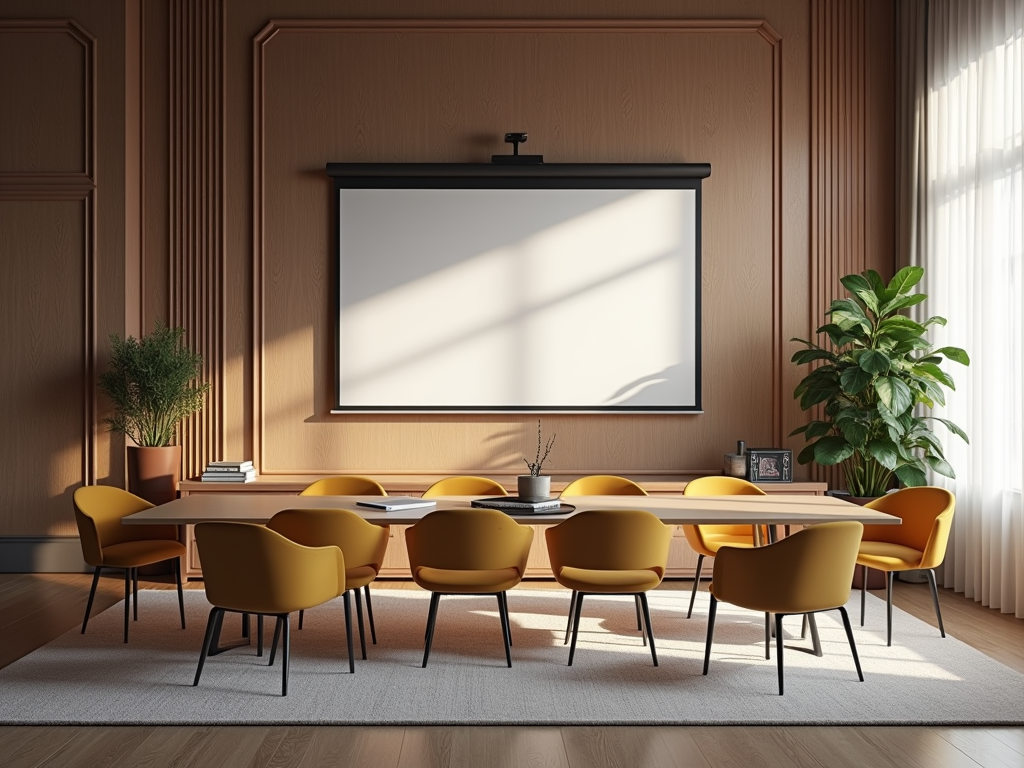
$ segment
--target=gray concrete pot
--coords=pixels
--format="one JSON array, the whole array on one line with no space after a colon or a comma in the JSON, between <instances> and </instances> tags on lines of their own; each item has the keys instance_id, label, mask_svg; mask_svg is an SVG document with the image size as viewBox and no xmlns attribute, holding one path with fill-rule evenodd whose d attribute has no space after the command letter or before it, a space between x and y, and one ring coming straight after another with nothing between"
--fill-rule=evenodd
<instances>
[{"instance_id":1,"label":"gray concrete pot","mask_svg":"<svg viewBox=\"0 0 1024 768\"><path fill-rule=\"evenodd\" d=\"M540 475L538 476L529 475L525 476L519 476L517 480L518 497L526 501L540 501L550 498L550 476Z\"/></svg>"}]
</instances>

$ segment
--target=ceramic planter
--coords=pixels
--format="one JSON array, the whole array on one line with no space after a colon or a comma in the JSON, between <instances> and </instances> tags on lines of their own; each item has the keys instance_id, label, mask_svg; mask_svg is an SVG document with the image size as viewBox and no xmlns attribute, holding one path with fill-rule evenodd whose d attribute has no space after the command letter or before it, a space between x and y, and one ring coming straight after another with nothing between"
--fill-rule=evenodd
<instances>
[{"instance_id":1,"label":"ceramic planter","mask_svg":"<svg viewBox=\"0 0 1024 768\"><path fill-rule=\"evenodd\" d=\"M519 476L517 480L518 497L526 501L540 501L550 498L550 476L540 475L536 476L530 475L525 476Z\"/></svg>"},{"instance_id":2,"label":"ceramic planter","mask_svg":"<svg viewBox=\"0 0 1024 768\"><path fill-rule=\"evenodd\" d=\"M128 480L128 491L156 505L171 501L177 497L181 463L181 445L161 447L145 447L131 446L127 447Z\"/></svg>"}]
</instances>

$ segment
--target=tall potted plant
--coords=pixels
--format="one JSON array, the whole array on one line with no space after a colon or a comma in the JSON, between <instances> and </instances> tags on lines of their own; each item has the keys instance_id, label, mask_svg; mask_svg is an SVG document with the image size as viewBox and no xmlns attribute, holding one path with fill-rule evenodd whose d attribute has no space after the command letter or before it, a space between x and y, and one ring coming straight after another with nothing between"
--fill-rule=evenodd
<instances>
[{"instance_id":1,"label":"tall potted plant","mask_svg":"<svg viewBox=\"0 0 1024 768\"><path fill-rule=\"evenodd\" d=\"M540 418L537 424L537 448L535 460L531 462L527 458L523 459L531 474L519 476L517 479L518 497L527 501L541 501L550 498L550 476L542 474L543 466L554 444L557 435L553 434L546 444L543 442Z\"/></svg>"},{"instance_id":2,"label":"tall potted plant","mask_svg":"<svg viewBox=\"0 0 1024 768\"><path fill-rule=\"evenodd\" d=\"M202 370L202 356L183 345L184 328L169 328L158 320L153 331L137 340L133 337L122 338L116 333L111 335L111 356L109 368L99 379L99 387L111 400L115 412L104 421L112 431L124 434L136 444L127 447L129 491L159 505L176 497L181 465L181 446L172 444L180 421L202 408L210 384L197 382Z\"/></svg>"},{"instance_id":3,"label":"tall potted plant","mask_svg":"<svg viewBox=\"0 0 1024 768\"><path fill-rule=\"evenodd\" d=\"M816 331L829 339L825 347L804 339L792 339L807 347L793 354L793 364L819 363L799 384L794 393L804 411L822 405L821 418L795 429L790 435L802 434L809 442L798 456L799 463L842 464L848 491L855 497L878 497L892 487L894 475L905 486L924 485L928 469L948 477L955 477L931 428L938 421L964 440L969 439L962 429L948 420L923 414L923 410L945 404L944 387L955 389L953 379L938 365L945 359L969 366L969 355L960 347L933 347L925 338L928 326L946 324L945 318L934 316L919 324L902 313L928 297L912 291L924 274L922 267L907 267L899 271L887 285L873 269L841 278L850 298L834 300L826 315L831 320Z\"/></svg>"}]
</instances>

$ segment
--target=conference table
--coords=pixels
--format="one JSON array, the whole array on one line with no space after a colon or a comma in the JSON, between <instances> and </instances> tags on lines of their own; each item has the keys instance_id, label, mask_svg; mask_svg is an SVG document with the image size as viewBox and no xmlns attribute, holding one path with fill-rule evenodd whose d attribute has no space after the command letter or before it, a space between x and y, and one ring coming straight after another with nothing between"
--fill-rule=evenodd
<instances>
[{"instance_id":1,"label":"conference table","mask_svg":"<svg viewBox=\"0 0 1024 768\"><path fill-rule=\"evenodd\" d=\"M901 524L900 518L827 496L773 494L768 496L664 497L654 496L588 496L562 497L563 503L575 506L572 512L516 514L515 518L528 525L553 525L574 514L588 510L641 509L656 514L666 525L751 525L759 539L761 526L802 526L841 520L873 524ZM413 525L435 509L471 508L474 496L441 496L433 498L434 506L391 511L382 511L359 506L358 501L379 502L387 497L375 496L302 496L264 493L231 493L227 494L193 494L122 518L122 524L168 524L180 526L212 521L220 521L265 524L277 513L286 509L344 508L355 512L371 523L382 525ZM807 614L814 656L822 656L822 650L813 614ZM771 622L766 619L766 634L771 632Z\"/></svg>"}]
</instances>

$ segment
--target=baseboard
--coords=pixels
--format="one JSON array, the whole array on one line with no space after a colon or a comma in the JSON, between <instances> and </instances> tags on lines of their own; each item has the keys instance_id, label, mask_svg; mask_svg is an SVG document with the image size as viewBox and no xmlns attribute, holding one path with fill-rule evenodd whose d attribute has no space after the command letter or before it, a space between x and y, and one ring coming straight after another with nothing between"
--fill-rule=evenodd
<instances>
[{"instance_id":1,"label":"baseboard","mask_svg":"<svg viewBox=\"0 0 1024 768\"><path fill-rule=\"evenodd\" d=\"M67 573L79 573L91 570L84 561L79 536L0 536L0 573L34 573L38 572Z\"/></svg>"}]
</instances>

